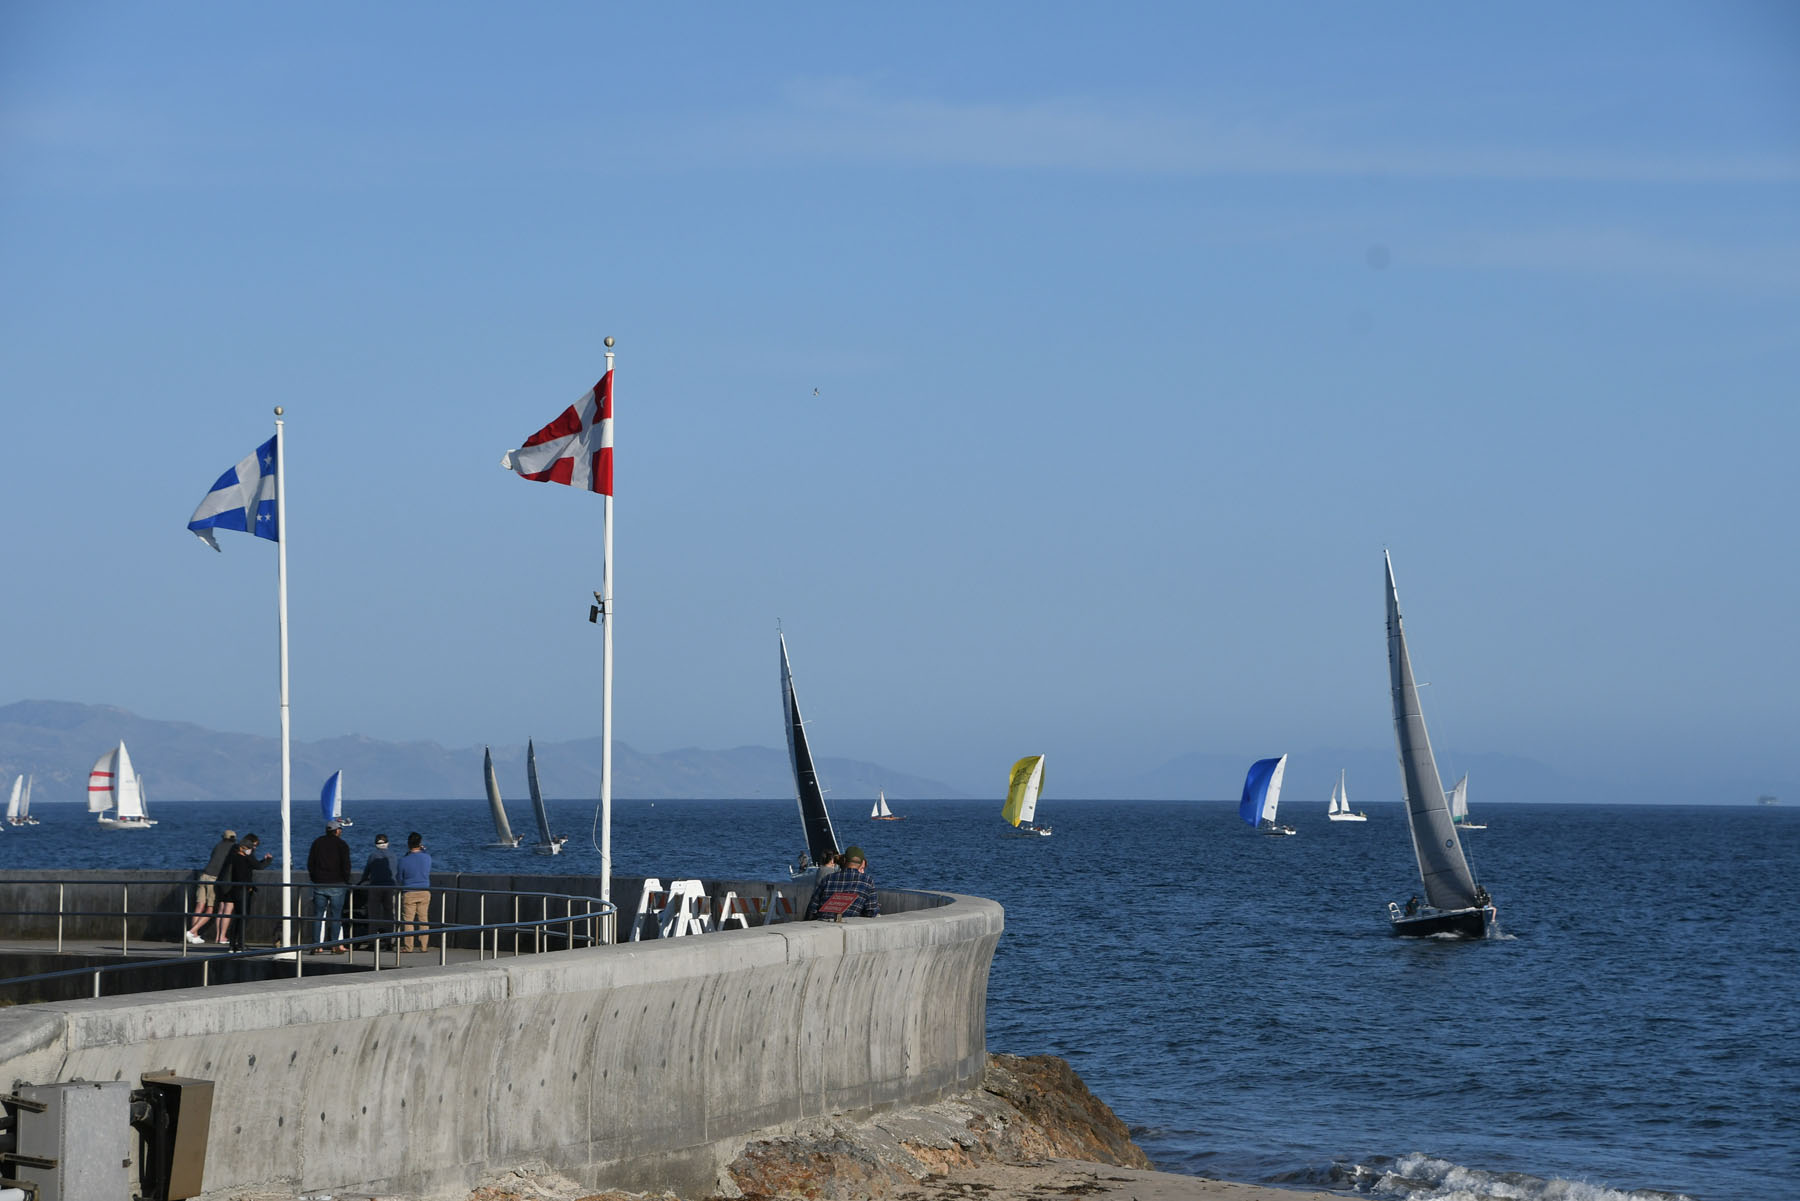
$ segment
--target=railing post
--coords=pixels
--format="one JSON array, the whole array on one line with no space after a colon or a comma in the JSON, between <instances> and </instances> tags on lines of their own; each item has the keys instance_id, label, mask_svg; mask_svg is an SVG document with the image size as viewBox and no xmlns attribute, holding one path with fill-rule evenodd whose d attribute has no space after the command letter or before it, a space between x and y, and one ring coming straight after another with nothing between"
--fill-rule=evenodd
<instances>
[{"instance_id":1,"label":"railing post","mask_svg":"<svg viewBox=\"0 0 1800 1201\"><path fill-rule=\"evenodd\" d=\"M101 972L97 968L94 973L94 983L93 996L98 999L101 995Z\"/></svg>"},{"instance_id":2,"label":"railing post","mask_svg":"<svg viewBox=\"0 0 1800 1201\"><path fill-rule=\"evenodd\" d=\"M129 914L128 885L121 885L121 955L128 955L128 920ZM96 990L98 990L98 981L96 981Z\"/></svg>"},{"instance_id":3,"label":"railing post","mask_svg":"<svg viewBox=\"0 0 1800 1201\"><path fill-rule=\"evenodd\" d=\"M520 953L519 945L520 937L519 925L521 918L521 899L515 891L513 898L514 906L512 931L514 946L514 956L517 957Z\"/></svg>"},{"instance_id":4,"label":"railing post","mask_svg":"<svg viewBox=\"0 0 1800 1201\"><path fill-rule=\"evenodd\" d=\"M64 939L65 883L59 882L58 887L57 949L59 954L63 952Z\"/></svg>"},{"instance_id":5,"label":"railing post","mask_svg":"<svg viewBox=\"0 0 1800 1201\"><path fill-rule=\"evenodd\" d=\"M485 902L486 896L484 892L478 899L478 924L481 928L478 934L478 962L485 958L485 953L487 933L485 918Z\"/></svg>"}]
</instances>

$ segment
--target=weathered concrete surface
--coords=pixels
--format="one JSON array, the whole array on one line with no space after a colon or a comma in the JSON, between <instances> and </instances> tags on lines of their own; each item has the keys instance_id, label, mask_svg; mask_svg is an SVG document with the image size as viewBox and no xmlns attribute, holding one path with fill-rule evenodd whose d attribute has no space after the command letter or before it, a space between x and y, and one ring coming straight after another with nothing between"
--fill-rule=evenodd
<instances>
[{"instance_id":1,"label":"weathered concrete surface","mask_svg":"<svg viewBox=\"0 0 1800 1201\"><path fill-rule=\"evenodd\" d=\"M216 1082L206 1170L207 1197L223 1199L255 1192L460 1197L479 1182L522 1165L597 1188L673 1189L697 1196L716 1188L723 1165L752 1135L828 1115L862 1115L967 1091L983 1076L986 978L1004 918L993 901L955 896L948 905L839 924L806 923L456 966L24 1006L0 1011L0 1083L130 1079L160 1069Z\"/></svg>"},{"instance_id":2,"label":"weathered concrete surface","mask_svg":"<svg viewBox=\"0 0 1800 1201\"><path fill-rule=\"evenodd\" d=\"M778 1136L750 1141L728 1166L720 1190L706 1201L862 1201L869 1198L890 1201L1036 1201L1061 1196L1167 1201L1323 1201L1326 1197L1153 1171L1123 1124L1059 1058L992 1055L982 1088L927 1106L903 1107L866 1120L824 1119L807 1121ZM514 1173L474 1192L467 1201L636 1201L621 1194L591 1195L554 1176ZM661 1201L681 1201L676 1194L658 1193Z\"/></svg>"}]
</instances>

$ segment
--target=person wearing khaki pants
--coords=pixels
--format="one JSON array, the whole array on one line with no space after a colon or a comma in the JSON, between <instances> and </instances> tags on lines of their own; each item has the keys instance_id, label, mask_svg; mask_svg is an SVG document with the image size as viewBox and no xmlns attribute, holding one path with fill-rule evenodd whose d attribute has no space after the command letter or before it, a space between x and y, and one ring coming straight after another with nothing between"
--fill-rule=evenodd
<instances>
[{"instance_id":1,"label":"person wearing khaki pants","mask_svg":"<svg viewBox=\"0 0 1800 1201\"><path fill-rule=\"evenodd\" d=\"M408 835L408 849L398 864L398 882L401 889L401 930L407 932L400 940L400 951L423 951L429 949L429 937L419 932L425 929L429 921L431 858L423 846L421 833L413 832Z\"/></svg>"}]
</instances>

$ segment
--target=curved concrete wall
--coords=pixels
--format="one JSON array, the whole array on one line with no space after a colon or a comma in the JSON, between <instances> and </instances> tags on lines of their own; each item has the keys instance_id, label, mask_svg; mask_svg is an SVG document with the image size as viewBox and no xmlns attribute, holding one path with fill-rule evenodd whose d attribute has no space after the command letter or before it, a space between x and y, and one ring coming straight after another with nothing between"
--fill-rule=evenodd
<instances>
[{"instance_id":1,"label":"curved concrete wall","mask_svg":"<svg viewBox=\"0 0 1800 1201\"><path fill-rule=\"evenodd\" d=\"M810 1116L866 1113L897 1104L931 1100L978 1085L985 1061L984 1016L989 965L1004 922L1000 905L979 898L950 896L946 905L840 924L802 923L465 965L66 1002L0 1010L0 1083L126 1079L163 1069L216 1082L206 1169L208 1197L255 1186L453 1195L507 1168L541 1164L595 1187L705 1192L745 1138Z\"/></svg>"}]
</instances>

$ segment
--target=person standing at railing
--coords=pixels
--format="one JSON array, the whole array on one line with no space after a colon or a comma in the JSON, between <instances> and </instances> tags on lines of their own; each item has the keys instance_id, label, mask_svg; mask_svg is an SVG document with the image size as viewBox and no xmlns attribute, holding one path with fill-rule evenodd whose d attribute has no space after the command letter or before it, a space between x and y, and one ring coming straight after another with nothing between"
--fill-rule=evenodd
<instances>
[{"instance_id":1,"label":"person standing at railing","mask_svg":"<svg viewBox=\"0 0 1800 1201\"><path fill-rule=\"evenodd\" d=\"M413 832L408 834L408 851L399 861L398 875L401 892L401 923L406 935L400 939L402 951L423 951L429 949L429 936L415 931L423 931L429 921L431 857L424 847L421 833Z\"/></svg>"},{"instance_id":2,"label":"person standing at railing","mask_svg":"<svg viewBox=\"0 0 1800 1201\"><path fill-rule=\"evenodd\" d=\"M384 934L392 932L395 917L398 879L396 857L390 849L387 834L376 835L373 849L355 886L364 890L365 933Z\"/></svg>"},{"instance_id":3,"label":"person standing at railing","mask_svg":"<svg viewBox=\"0 0 1800 1201\"><path fill-rule=\"evenodd\" d=\"M245 934L251 901L256 891L252 883L256 866L255 853L261 842L252 832L238 842L229 856L220 877L218 886L219 908L217 941L225 944L229 933L229 946L232 951L244 950ZM238 915L237 920L232 920L234 908Z\"/></svg>"},{"instance_id":4,"label":"person standing at railing","mask_svg":"<svg viewBox=\"0 0 1800 1201\"><path fill-rule=\"evenodd\" d=\"M312 888L312 904L318 923L317 937L312 941L322 943L343 937L342 916L352 868L350 851L342 838L340 824L334 821L327 825L326 832L313 842L309 851L307 869ZM331 948L315 947L311 953L345 953L348 948L341 944Z\"/></svg>"},{"instance_id":5,"label":"person standing at railing","mask_svg":"<svg viewBox=\"0 0 1800 1201\"><path fill-rule=\"evenodd\" d=\"M184 932L184 940L190 944L202 944L205 940L199 933L200 929L213 919L212 912L217 901L215 884L237 842L236 831L225 829L220 841L214 845L206 865L201 872L195 896L195 911L191 925Z\"/></svg>"}]
</instances>

